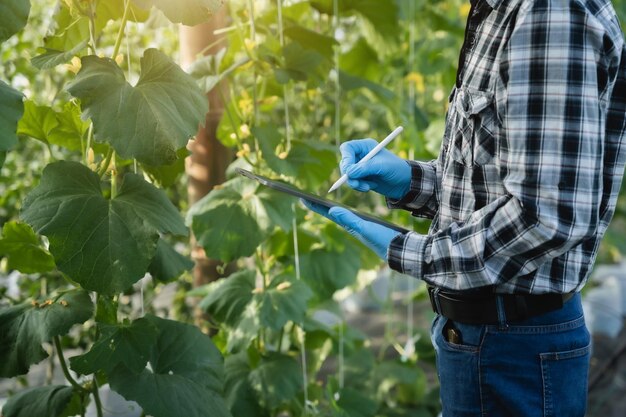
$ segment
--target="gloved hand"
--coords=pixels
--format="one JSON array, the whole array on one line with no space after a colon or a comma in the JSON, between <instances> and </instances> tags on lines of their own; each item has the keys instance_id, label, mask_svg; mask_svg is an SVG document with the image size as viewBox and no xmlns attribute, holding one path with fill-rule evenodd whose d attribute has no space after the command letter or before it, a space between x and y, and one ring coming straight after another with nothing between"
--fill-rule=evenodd
<instances>
[{"instance_id":1,"label":"gloved hand","mask_svg":"<svg viewBox=\"0 0 626 417\"><path fill-rule=\"evenodd\" d=\"M398 200L405 196L409 190L411 179L411 168L408 162L398 157L384 148L370 160L362 164L356 164L378 143L373 139L361 139L345 142L340 147L342 158L340 164L340 173L348 175L348 185L358 191L365 192L372 190L392 199Z\"/></svg>"},{"instance_id":2,"label":"gloved hand","mask_svg":"<svg viewBox=\"0 0 626 417\"><path fill-rule=\"evenodd\" d=\"M308 208L317 213L329 219L346 229L349 233L375 252L380 258L386 261L388 248L392 240L401 233L397 231L378 224L364 220L359 217L350 211L341 207L336 207L328 208L303 199L299 200Z\"/></svg>"}]
</instances>

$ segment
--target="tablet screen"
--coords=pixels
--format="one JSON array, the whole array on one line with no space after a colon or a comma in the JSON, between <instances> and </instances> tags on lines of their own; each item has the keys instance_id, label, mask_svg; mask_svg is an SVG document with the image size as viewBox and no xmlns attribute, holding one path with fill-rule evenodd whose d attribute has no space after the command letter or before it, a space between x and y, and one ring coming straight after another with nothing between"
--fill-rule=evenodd
<instances>
[{"instance_id":1,"label":"tablet screen","mask_svg":"<svg viewBox=\"0 0 626 417\"><path fill-rule=\"evenodd\" d=\"M402 233L406 233L410 231L403 227L371 215L357 211L354 209L337 202L321 197L299 189L293 185L289 184L262 176L241 168L236 168L235 171L239 174L255 180L265 186L267 186L275 190L286 193L329 208L336 206L346 208L358 216L365 220L373 222L387 227Z\"/></svg>"}]
</instances>

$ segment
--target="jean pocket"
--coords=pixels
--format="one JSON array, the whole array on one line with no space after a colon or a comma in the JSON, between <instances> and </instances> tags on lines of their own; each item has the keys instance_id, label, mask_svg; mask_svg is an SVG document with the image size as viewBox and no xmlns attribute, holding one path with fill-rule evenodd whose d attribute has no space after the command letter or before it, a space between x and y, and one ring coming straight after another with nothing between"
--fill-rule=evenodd
<instances>
[{"instance_id":1,"label":"jean pocket","mask_svg":"<svg viewBox=\"0 0 626 417\"><path fill-rule=\"evenodd\" d=\"M559 417L563 416L574 417L584 417L586 409L587 384L590 354L590 344L584 347L566 351L544 353L540 354L543 383L544 407L544 417Z\"/></svg>"},{"instance_id":2,"label":"jean pocket","mask_svg":"<svg viewBox=\"0 0 626 417\"><path fill-rule=\"evenodd\" d=\"M467 325L455 322L449 319L442 317L445 321L441 327L440 335L437 335L441 341L442 347L450 351L473 353L477 353L480 348L484 334L484 326Z\"/></svg>"}]
</instances>

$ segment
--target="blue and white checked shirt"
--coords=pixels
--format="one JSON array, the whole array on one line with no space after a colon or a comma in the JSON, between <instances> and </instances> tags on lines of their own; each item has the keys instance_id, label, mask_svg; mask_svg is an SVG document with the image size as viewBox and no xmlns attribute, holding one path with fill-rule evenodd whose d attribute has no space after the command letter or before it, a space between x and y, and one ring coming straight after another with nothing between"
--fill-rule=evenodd
<instances>
[{"instance_id":1,"label":"blue and white checked shirt","mask_svg":"<svg viewBox=\"0 0 626 417\"><path fill-rule=\"evenodd\" d=\"M473 26L466 41L463 70L451 95L440 156L431 162L411 162L413 176L409 193L400 201L387 200L389 207L408 209L415 215L434 219L428 235L410 233L394 238L388 252L389 265L394 269L421 279L436 286L458 291L492 285L498 293L566 293L582 288L592 268L600 241L613 215L626 160L626 47L616 14L609 0L477 0L469 21Z\"/></svg>"}]
</instances>

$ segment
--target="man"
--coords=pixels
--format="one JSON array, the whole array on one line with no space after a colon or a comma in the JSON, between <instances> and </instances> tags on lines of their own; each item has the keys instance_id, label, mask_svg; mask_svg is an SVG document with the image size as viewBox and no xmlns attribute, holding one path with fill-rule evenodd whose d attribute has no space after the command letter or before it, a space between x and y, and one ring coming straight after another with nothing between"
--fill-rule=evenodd
<instances>
[{"instance_id":1,"label":"man","mask_svg":"<svg viewBox=\"0 0 626 417\"><path fill-rule=\"evenodd\" d=\"M341 225L375 251L393 269L425 281L429 286L432 306L438 314L431 330L436 353L444 417L475 416L501 417L528 416L576 417L585 415L590 338L584 323L579 292L590 274L601 239L613 215L626 160L626 47L611 0L473 0L460 59L456 86L452 91L440 156L431 162L404 161L385 150L361 166L356 163L377 143L370 139L345 142L342 147L341 173L348 173L350 187L363 192L372 190L386 196L389 207L409 210L415 215L434 219L428 235L403 234L360 219L346 209L310 207Z\"/></svg>"}]
</instances>

